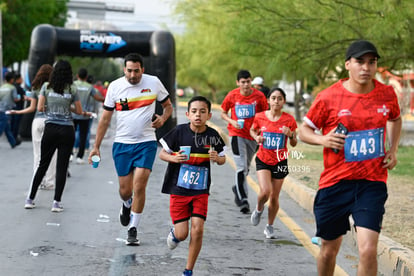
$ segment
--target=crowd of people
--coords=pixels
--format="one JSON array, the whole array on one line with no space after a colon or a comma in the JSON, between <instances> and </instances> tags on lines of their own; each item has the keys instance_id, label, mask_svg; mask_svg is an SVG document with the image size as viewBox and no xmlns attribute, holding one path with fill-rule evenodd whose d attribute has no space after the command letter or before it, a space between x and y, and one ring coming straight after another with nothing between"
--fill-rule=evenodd
<instances>
[{"instance_id":1,"label":"crowd of people","mask_svg":"<svg viewBox=\"0 0 414 276\"><path fill-rule=\"evenodd\" d=\"M230 145L236 168L232 189L237 207L244 214L248 214L252 225L259 225L267 203L267 218L264 234L266 239L277 238L273 225L279 208L279 196L284 180L289 173L287 146L296 147L299 137L302 142L323 146L324 166L314 204L316 235L321 238L321 247L317 262L318 275L333 275L337 256L344 234L350 229L349 216L352 215L357 235L359 256L358 275L377 275L377 247L387 194L387 170L393 169L397 163L396 157L402 124L398 102L392 87L380 83L374 79L380 54L370 41L360 40L349 45L345 58L345 67L349 75L318 94L299 128L293 116L282 110L286 100L285 92L279 87L259 90L253 86L264 82L261 77L253 79L248 70L240 70L236 77L236 88L228 93L221 105L221 117L228 125ZM182 275L191 275L202 247L203 230L207 215L211 179L215 176L210 163L222 165L226 162L226 145L219 133L206 124L212 115L211 102L205 97L195 96L188 102L186 114L189 123L177 125L157 141L155 131L166 123L173 110L169 94L157 76L146 74L142 56L133 52L124 58L124 75L110 83L104 94L87 82L87 70L80 68L77 75L78 80L74 82L71 65L66 61L60 60L53 67L46 65L41 67L32 83L30 107L9 111L13 116L36 111L32 130L35 171L25 203L25 209L33 209L37 189L42 186L56 188L51 212L63 212L61 201L75 139L75 125L80 130L77 160L82 160L93 110L90 100L103 101L103 110L97 128L95 142L89 153L88 162L92 164L92 156L100 154L100 148L114 112L117 112L116 131L112 147L112 153L119 184L119 193L122 203L119 216L121 224L127 228L126 245L140 245L137 230L142 219L146 196L146 189L156 155L158 141L162 146L158 158L168 163L161 192L170 195L170 214L173 225L165 240L171 251L190 235L187 263ZM14 107L22 98L13 84L10 76L6 75L6 83L0 89L0 131L5 130L11 146L15 147L18 143L8 122L6 112ZM246 178L254 157L260 190L253 211L250 210ZM155 114L156 101L162 105L162 114ZM385 136L390 146L385 148Z\"/></svg>"}]
</instances>

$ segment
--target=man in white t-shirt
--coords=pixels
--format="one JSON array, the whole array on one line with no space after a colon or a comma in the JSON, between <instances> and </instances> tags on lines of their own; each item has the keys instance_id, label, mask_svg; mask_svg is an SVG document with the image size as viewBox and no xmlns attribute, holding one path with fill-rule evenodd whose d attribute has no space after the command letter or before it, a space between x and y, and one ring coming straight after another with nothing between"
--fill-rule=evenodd
<instances>
[{"instance_id":1,"label":"man in white t-shirt","mask_svg":"<svg viewBox=\"0 0 414 276\"><path fill-rule=\"evenodd\" d=\"M114 110L117 110L116 132L112 152L115 165L119 180L119 189L120 197L124 201L120 213L120 221L123 226L128 226L128 232L127 245L140 245L137 236L137 230L145 203L145 192L149 176L151 172L157 149L155 130L163 125L172 113L172 106L168 92L158 78L144 73L143 60L141 54L131 53L124 57L124 76L110 83L104 103L104 110L98 125L94 147L89 154L89 163L92 163L91 158L94 154L100 156L99 149L103 138L109 126ZM163 108L163 115L155 114L156 101L160 102Z\"/></svg>"}]
</instances>

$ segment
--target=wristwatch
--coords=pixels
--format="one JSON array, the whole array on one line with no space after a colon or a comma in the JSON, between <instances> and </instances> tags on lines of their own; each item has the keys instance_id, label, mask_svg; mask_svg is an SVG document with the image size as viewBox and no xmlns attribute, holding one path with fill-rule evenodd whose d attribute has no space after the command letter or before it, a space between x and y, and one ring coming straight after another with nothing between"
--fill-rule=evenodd
<instances>
[{"instance_id":1,"label":"wristwatch","mask_svg":"<svg viewBox=\"0 0 414 276\"><path fill-rule=\"evenodd\" d=\"M293 139L294 139L295 135L295 133L294 131L290 137L288 138Z\"/></svg>"}]
</instances>

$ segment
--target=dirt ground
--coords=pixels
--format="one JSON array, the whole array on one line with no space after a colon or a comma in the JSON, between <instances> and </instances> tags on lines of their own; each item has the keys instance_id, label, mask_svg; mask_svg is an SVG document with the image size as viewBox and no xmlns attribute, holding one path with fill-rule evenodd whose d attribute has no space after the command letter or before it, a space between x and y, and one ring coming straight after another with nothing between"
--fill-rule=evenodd
<instances>
[{"instance_id":1,"label":"dirt ground","mask_svg":"<svg viewBox=\"0 0 414 276\"><path fill-rule=\"evenodd\" d=\"M414 182L407 177L396 176L390 175L387 182L388 190L388 199L386 203L386 211L383 223L382 234L407 247L414 251ZM322 156L322 147L306 146L302 144L298 144L296 148L292 149L293 153L296 151L296 156L302 158L293 158L295 154L289 156L289 166L304 166L306 169L305 173L298 170L290 175L309 187L317 190L319 177L323 169L322 161L315 160L318 156Z\"/></svg>"}]
</instances>

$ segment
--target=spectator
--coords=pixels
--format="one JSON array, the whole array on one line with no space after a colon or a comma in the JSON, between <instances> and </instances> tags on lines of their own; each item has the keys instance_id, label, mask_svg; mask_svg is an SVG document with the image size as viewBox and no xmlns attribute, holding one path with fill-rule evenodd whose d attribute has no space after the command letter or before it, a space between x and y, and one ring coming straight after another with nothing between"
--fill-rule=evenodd
<instances>
[{"instance_id":1,"label":"spectator","mask_svg":"<svg viewBox=\"0 0 414 276\"><path fill-rule=\"evenodd\" d=\"M5 82L0 88L0 137L4 131L11 147L14 148L22 142L20 140L16 140L12 132L10 124L10 116L6 115L6 111L12 109L20 99L20 97L17 91L15 86L13 85L14 81L14 74L11 72L7 72L5 75L6 84Z\"/></svg>"},{"instance_id":2,"label":"spectator","mask_svg":"<svg viewBox=\"0 0 414 276\"><path fill-rule=\"evenodd\" d=\"M85 151L86 143L92 119L89 115L95 110L95 100L103 102L104 98L99 94L91 84L87 82L88 74L87 69L83 68L79 68L77 75L77 79L74 83L78 93L78 95L82 105L82 110L86 111L88 112L88 116L73 114L73 118L75 129L79 129L79 146L77 154L76 163L79 164L84 164L85 162L83 158Z\"/></svg>"},{"instance_id":3,"label":"spectator","mask_svg":"<svg viewBox=\"0 0 414 276\"><path fill-rule=\"evenodd\" d=\"M41 89L38 104L38 112L45 112L46 116L45 127L41 142L41 155L40 162L32 181L29 193L25 202L25 209L33 209L35 206L34 201L37 191L48 168L55 151L57 150L56 181L56 185L53 204L51 210L53 212L63 212L63 207L61 203L61 198L65 187L70 155L74 144L74 130L71 110L77 114L87 115L82 109L76 88L73 84L72 68L69 62L60 59L55 65L51 74L49 83L44 83Z\"/></svg>"},{"instance_id":4,"label":"spectator","mask_svg":"<svg viewBox=\"0 0 414 276\"><path fill-rule=\"evenodd\" d=\"M50 75L53 70L52 66L48 64L45 64L40 67L33 80L31 86L31 92L29 92L30 106L22 110L11 110L12 114L24 114L28 113L36 112L34 117L32 124L31 135L32 133L33 155L34 159L33 166L34 174L39 166L40 159L41 145L41 140L44 132L45 124L46 117L44 112L37 112L36 109L41 88L44 83L48 81ZM56 169L56 152L52 158L51 162L45 176L40 185L40 189L54 189L55 185Z\"/></svg>"},{"instance_id":5,"label":"spectator","mask_svg":"<svg viewBox=\"0 0 414 276\"><path fill-rule=\"evenodd\" d=\"M270 89L266 86L264 84L264 79L262 77L258 76L253 79L252 84L253 88L254 88L260 91L267 97L267 96L270 91Z\"/></svg>"},{"instance_id":6,"label":"spectator","mask_svg":"<svg viewBox=\"0 0 414 276\"><path fill-rule=\"evenodd\" d=\"M22 86L23 80L20 73L14 73L14 85L16 88L17 92L19 96L19 100L17 101L15 107L12 109L17 110L22 110L24 107L25 100L26 98L25 93L26 95L25 91ZM12 115L11 116L11 128L14 138L15 136L16 141L20 141L19 134L19 129L22 115L18 114L14 114Z\"/></svg>"}]
</instances>

